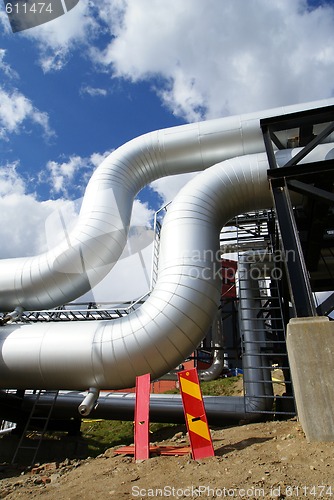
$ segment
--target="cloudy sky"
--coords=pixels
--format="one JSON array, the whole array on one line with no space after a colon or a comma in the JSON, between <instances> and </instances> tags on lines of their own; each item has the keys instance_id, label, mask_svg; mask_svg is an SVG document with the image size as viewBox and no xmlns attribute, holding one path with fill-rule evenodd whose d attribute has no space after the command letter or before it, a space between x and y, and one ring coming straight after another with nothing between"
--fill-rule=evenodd
<instances>
[{"instance_id":1,"label":"cloudy sky","mask_svg":"<svg viewBox=\"0 0 334 500\"><path fill-rule=\"evenodd\" d=\"M334 1L291 0L81 0L69 13L49 23L13 34L2 2L0 8L0 207L2 231L0 257L33 255L47 249L48 239L45 228L56 210L66 206L71 213L74 201L81 198L91 173L107 154L130 139L148 131L190 122L330 97L334 95ZM185 179L159 180L139 194L135 203L134 222L139 225L149 225L155 210L171 199Z\"/></svg>"}]
</instances>

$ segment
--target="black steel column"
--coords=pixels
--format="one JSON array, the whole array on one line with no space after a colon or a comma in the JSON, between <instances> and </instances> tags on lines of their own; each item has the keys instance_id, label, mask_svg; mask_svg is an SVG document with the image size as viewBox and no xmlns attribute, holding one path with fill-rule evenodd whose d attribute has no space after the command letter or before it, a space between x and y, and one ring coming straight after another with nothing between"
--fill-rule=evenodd
<instances>
[{"instance_id":1,"label":"black steel column","mask_svg":"<svg viewBox=\"0 0 334 500\"><path fill-rule=\"evenodd\" d=\"M283 246L285 257L285 263L288 273L290 291L293 301L297 318L298 317L316 316L316 309L313 297L308 274L300 242L287 186L285 180L282 187L282 181L271 180L271 184L277 217L278 224Z\"/></svg>"}]
</instances>

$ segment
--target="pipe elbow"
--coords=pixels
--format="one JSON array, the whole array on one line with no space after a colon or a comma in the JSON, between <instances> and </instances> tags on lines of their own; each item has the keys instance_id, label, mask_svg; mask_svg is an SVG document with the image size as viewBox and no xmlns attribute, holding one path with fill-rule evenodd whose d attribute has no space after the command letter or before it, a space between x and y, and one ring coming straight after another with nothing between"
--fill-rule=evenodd
<instances>
[{"instance_id":1,"label":"pipe elbow","mask_svg":"<svg viewBox=\"0 0 334 500\"><path fill-rule=\"evenodd\" d=\"M19 320L22 315L23 311L23 307L21 306L17 306L12 312L5 314L5 315L2 319L2 323L4 324L11 323L17 320Z\"/></svg>"},{"instance_id":2,"label":"pipe elbow","mask_svg":"<svg viewBox=\"0 0 334 500\"><path fill-rule=\"evenodd\" d=\"M79 404L78 410L81 416L85 417L89 415L93 409L95 409L97 405L97 402L100 392L97 388L89 388L88 393L80 405Z\"/></svg>"}]
</instances>

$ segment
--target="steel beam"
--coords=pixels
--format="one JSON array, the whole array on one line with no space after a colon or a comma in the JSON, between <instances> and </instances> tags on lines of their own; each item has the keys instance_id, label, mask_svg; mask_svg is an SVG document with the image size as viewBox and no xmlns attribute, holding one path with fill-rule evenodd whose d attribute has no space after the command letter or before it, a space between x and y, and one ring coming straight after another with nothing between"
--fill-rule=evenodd
<instances>
[{"instance_id":1,"label":"steel beam","mask_svg":"<svg viewBox=\"0 0 334 500\"><path fill-rule=\"evenodd\" d=\"M287 258L285 263L288 271L289 283L290 291L294 304L296 315L298 317L316 316L316 310L313 298L307 270L302 250L288 190L285 180L282 187L281 182L277 185L277 181L271 181L272 190L280 233L285 254L289 256L292 254L293 258Z\"/></svg>"}]
</instances>

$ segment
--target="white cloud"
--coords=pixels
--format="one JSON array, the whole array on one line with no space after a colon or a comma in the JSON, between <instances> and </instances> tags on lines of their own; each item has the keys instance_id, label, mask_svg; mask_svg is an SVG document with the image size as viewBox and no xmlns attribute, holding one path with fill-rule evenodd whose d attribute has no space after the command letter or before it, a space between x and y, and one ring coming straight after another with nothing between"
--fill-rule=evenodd
<instances>
[{"instance_id":1,"label":"white cloud","mask_svg":"<svg viewBox=\"0 0 334 500\"><path fill-rule=\"evenodd\" d=\"M39 175L39 182L48 184L53 195L60 195L67 198L74 198L81 197L88 181L93 171L112 151L106 151L103 153L94 153L87 157L82 157L78 155L73 155L63 161L58 162L51 160L47 162L46 169L41 171Z\"/></svg>"},{"instance_id":2,"label":"white cloud","mask_svg":"<svg viewBox=\"0 0 334 500\"><path fill-rule=\"evenodd\" d=\"M93 167L98 167L107 156L112 153L113 150L108 150L102 153L94 153L90 155L90 162L95 166Z\"/></svg>"},{"instance_id":3,"label":"white cloud","mask_svg":"<svg viewBox=\"0 0 334 500\"><path fill-rule=\"evenodd\" d=\"M75 223L80 200L68 201L63 199L40 202L33 193L27 193L25 180L18 172L19 163L15 162L0 165L0 209L2 216L2 242L0 250L0 258L21 257L39 254L51 248L58 243L64 235L64 222L69 232ZM147 292L149 287L152 259L152 249L153 233L151 228L154 211L148 208L147 204L141 202L137 199L134 203L131 221L130 238L121 258L111 272L94 290L78 300L113 301L123 301L137 298ZM73 161L63 168L65 173L71 175L76 168L78 161ZM105 155L96 153L92 156L96 162Z\"/></svg>"},{"instance_id":4,"label":"white cloud","mask_svg":"<svg viewBox=\"0 0 334 500\"><path fill-rule=\"evenodd\" d=\"M21 129L24 122L29 121L40 126L42 129L46 137L51 137L54 133L50 127L47 113L41 111L36 108L29 99L17 90L6 91L0 84L0 138L6 139L9 133L18 133Z\"/></svg>"},{"instance_id":5,"label":"white cloud","mask_svg":"<svg viewBox=\"0 0 334 500\"><path fill-rule=\"evenodd\" d=\"M108 93L108 91L107 90L102 88L93 87L86 85L88 86L82 86L80 90L80 92L82 95L87 94L92 97L106 96Z\"/></svg>"},{"instance_id":6,"label":"white cloud","mask_svg":"<svg viewBox=\"0 0 334 500\"><path fill-rule=\"evenodd\" d=\"M61 70L67 63L69 55L69 50L65 48L59 47L61 48L56 48L51 49L50 47L41 45L41 56L39 62L42 69L44 73L48 73L48 72Z\"/></svg>"},{"instance_id":7,"label":"white cloud","mask_svg":"<svg viewBox=\"0 0 334 500\"><path fill-rule=\"evenodd\" d=\"M190 121L221 116L281 105L328 97L334 94L334 6L326 1L316 8L310 8L306 0L278 0L270 2L266 0L205 0L170 0L166 3L159 0L101 0L97 3L86 0L80 0L77 6L64 16L21 33L36 42L40 50L40 63L44 72L61 70L78 48L84 55L89 53L93 63L110 72L113 77L126 78L132 81L148 80L163 102L173 113ZM93 96L106 95L107 89L88 85L82 87L81 93ZM101 49L101 45L109 35L109 42Z\"/></svg>"},{"instance_id":8,"label":"white cloud","mask_svg":"<svg viewBox=\"0 0 334 500\"><path fill-rule=\"evenodd\" d=\"M143 203L136 199L134 201L131 220L131 225L127 244L123 251L122 255L108 275L96 286L89 292L77 300L79 302L94 301L98 303L105 302L110 302L119 303L123 301L135 300L149 291L151 279L154 234L152 228L154 211L148 208L147 204Z\"/></svg>"},{"instance_id":9,"label":"white cloud","mask_svg":"<svg viewBox=\"0 0 334 500\"><path fill-rule=\"evenodd\" d=\"M72 185L71 184L74 177L78 170L84 169L86 166L84 162L84 159L79 156L73 156L66 162L59 163L55 161L49 161L46 166L48 171L46 175L51 187L51 192L58 194L63 194L68 196L68 184Z\"/></svg>"},{"instance_id":10,"label":"white cloud","mask_svg":"<svg viewBox=\"0 0 334 500\"><path fill-rule=\"evenodd\" d=\"M198 173L189 173L185 174L182 174L159 179L156 180L150 184L151 189L159 195L162 200L162 204L168 203L174 199L181 188L191 180Z\"/></svg>"},{"instance_id":11,"label":"white cloud","mask_svg":"<svg viewBox=\"0 0 334 500\"><path fill-rule=\"evenodd\" d=\"M282 0L270 2L266 0L225 0L170 0L164 3L160 0L112 1L104 0L100 7L100 15L105 22L109 22L114 37L102 52L95 47L94 58L110 70L113 75L136 81L158 77L157 92L172 112L190 121L261 109L278 105L300 102L328 97L334 94L334 6L326 3L312 10L308 6L306 0Z\"/></svg>"},{"instance_id":12,"label":"white cloud","mask_svg":"<svg viewBox=\"0 0 334 500\"><path fill-rule=\"evenodd\" d=\"M22 35L37 42L40 50L40 64L44 72L61 70L66 64L70 56L72 51L83 45L89 45L90 41L98 32L99 28L93 14L95 7L89 0L81 0L70 12L54 20L23 32Z\"/></svg>"},{"instance_id":13,"label":"white cloud","mask_svg":"<svg viewBox=\"0 0 334 500\"><path fill-rule=\"evenodd\" d=\"M17 172L18 162L13 162L5 165L1 165L0 172L0 196L2 197L16 195L22 196L25 192L25 188L24 181Z\"/></svg>"},{"instance_id":14,"label":"white cloud","mask_svg":"<svg viewBox=\"0 0 334 500\"><path fill-rule=\"evenodd\" d=\"M66 224L69 232L75 222L77 214L80 208L81 200L72 201L61 199L40 202L34 193L28 193L25 180L18 171L19 162L0 164L0 207L2 223L2 242L0 250L0 258L19 257L31 255L36 255L49 249L59 242L59 238L63 237L63 222L59 226L59 216L61 212L61 218ZM147 238L151 235L152 220L154 213L145 203L135 199L131 221L131 242L125 253L137 253L147 247L150 242ZM95 152L94 159L96 160L99 155ZM70 170L70 166L65 170L67 174ZM145 234L145 242L143 238L143 230ZM122 282L121 275L118 282ZM132 271L128 270L129 276Z\"/></svg>"},{"instance_id":15,"label":"white cloud","mask_svg":"<svg viewBox=\"0 0 334 500\"><path fill-rule=\"evenodd\" d=\"M0 25L5 33L9 34L10 32L11 34L11 29L9 21L7 16L4 10L0 10Z\"/></svg>"},{"instance_id":16,"label":"white cloud","mask_svg":"<svg viewBox=\"0 0 334 500\"><path fill-rule=\"evenodd\" d=\"M102 282L84 296L79 298L77 302L88 301L123 301L137 298L147 292L149 287L152 259L153 224L154 210L150 209L147 203L143 203L138 199L134 199L128 242L121 257L113 269ZM107 151L103 153L94 153L86 158L74 155L62 162L48 161L46 177L56 193L68 197L73 191L77 177L81 180L80 188L82 193L94 168L98 166L112 151ZM56 245L64 235L64 224L69 233L75 222L75 215L78 211L78 199L68 206L60 204L56 211L50 214L46 222L46 235L49 249ZM69 194L68 186L72 186Z\"/></svg>"},{"instance_id":17,"label":"white cloud","mask_svg":"<svg viewBox=\"0 0 334 500\"><path fill-rule=\"evenodd\" d=\"M47 245L45 229L45 222L52 212L66 206L68 209L73 203L63 200L39 202L34 194L27 193L24 179L18 173L18 163L14 162L0 165L0 208L2 224L1 232L2 236L2 241L0 251L0 258L15 257L20 257L39 254L47 249Z\"/></svg>"},{"instance_id":18,"label":"white cloud","mask_svg":"<svg viewBox=\"0 0 334 500\"><path fill-rule=\"evenodd\" d=\"M107 31L108 31L114 35L117 36L119 30L122 25L124 14L127 8L128 0L100 0L96 12L98 18L103 24Z\"/></svg>"},{"instance_id":19,"label":"white cloud","mask_svg":"<svg viewBox=\"0 0 334 500\"><path fill-rule=\"evenodd\" d=\"M0 69L4 74L6 76L9 78L18 78L18 75L5 60L6 52L6 50L4 49L0 49Z\"/></svg>"},{"instance_id":20,"label":"white cloud","mask_svg":"<svg viewBox=\"0 0 334 500\"><path fill-rule=\"evenodd\" d=\"M147 203L142 203L139 199L135 199L134 201L131 219L131 226L144 226L151 227L155 211L149 208Z\"/></svg>"},{"instance_id":21,"label":"white cloud","mask_svg":"<svg viewBox=\"0 0 334 500\"><path fill-rule=\"evenodd\" d=\"M8 80L9 85L5 86L0 84L0 138L7 140L8 134L19 133L24 125L26 127L26 122L30 122L41 127L45 137L49 138L55 134L49 124L49 118L47 113L39 110L36 106L34 106L30 99L23 94L17 89L12 87L12 79L18 80L19 76L15 70L6 62L6 50L0 48L0 71Z\"/></svg>"}]
</instances>

